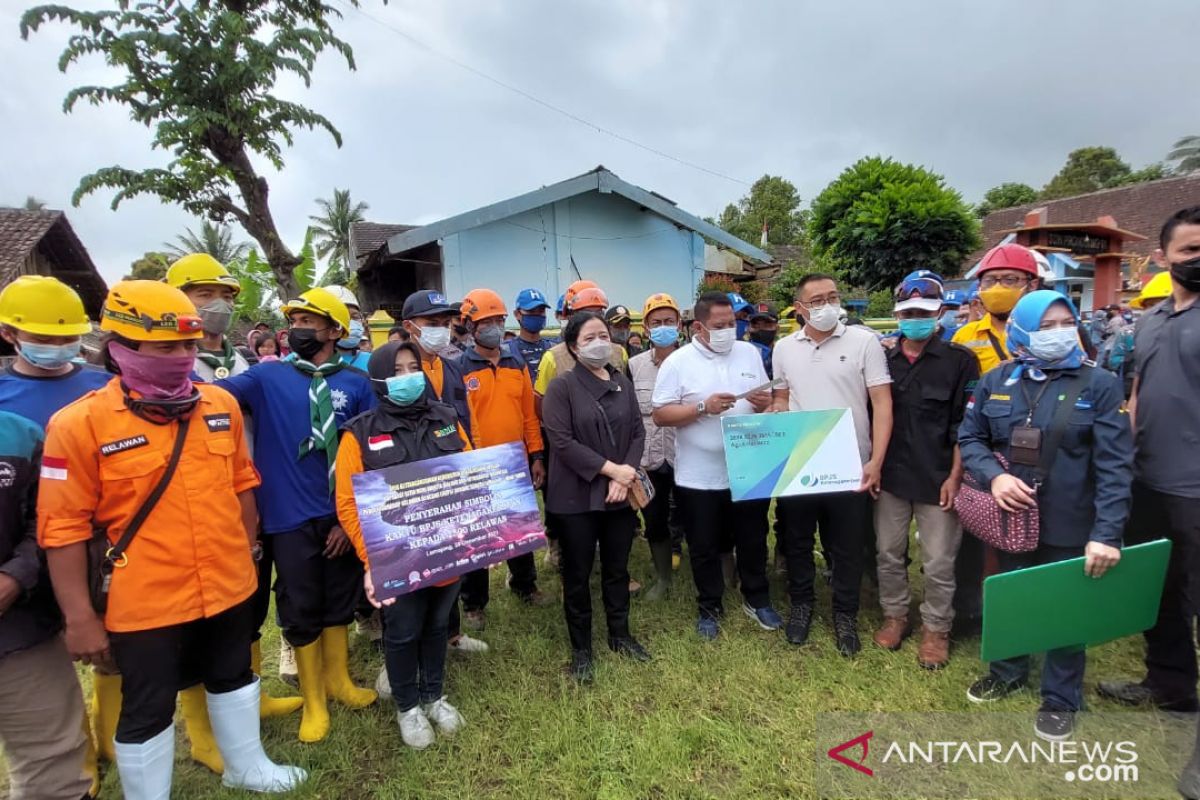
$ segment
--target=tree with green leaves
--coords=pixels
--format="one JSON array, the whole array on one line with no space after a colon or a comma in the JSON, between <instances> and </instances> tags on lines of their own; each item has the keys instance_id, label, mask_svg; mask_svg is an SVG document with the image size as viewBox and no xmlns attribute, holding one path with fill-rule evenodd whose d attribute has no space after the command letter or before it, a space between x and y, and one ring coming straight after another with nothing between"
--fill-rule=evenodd
<instances>
[{"instance_id":1,"label":"tree with green leaves","mask_svg":"<svg viewBox=\"0 0 1200 800\"><path fill-rule=\"evenodd\" d=\"M800 207L801 198L794 185L780 176L764 175L752 185L750 191L735 204L728 204L716 222L720 228L756 246L760 241L764 222L768 230L768 243L773 244L803 244L805 213Z\"/></svg>"},{"instance_id":2,"label":"tree with green leaves","mask_svg":"<svg viewBox=\"0 0 1200 800\"><path fill-rule=\"evenodd\" d=\"M896 286L910 271L929 268L948 278L958 273L966 256L980 244L979 224L969 205L964 202L960 194L946 185L942 177L919 166L899 163L889 158L868 157L852 165L822 191L812 205L807 235L820 262L835 269L845 283L871 291Z\"/></svg>"},{"instance_id":3,"label":"tree with green leaves","mask_svg":"<svg viewBox=\"0 0 1200 800\"><path fill-rule=\"evenodd\" d=\"M1172 149L1167 156L1168 161L1176 162L1173 171L1178 174L1186 174L1200 169L1200 136L1184 136L1175 142Z\"/></svg>"},{"instance_id":4,"label":"tree with green leaves","mask_svg":"<svg viewBox=\"0 0 1200 800\"><path fill-rule=\"evenodd\" d=\"M138 195L151 195L218 223L234 218L262 248L283 298L291 299L299 292L293 273L300 260L283 242L270 210L268 182L253 163L257 159L280 171L284 166L283 151L298 130L324 129L341 146L341 135L328 118L277 93L277 82L285 76L298 78L308 86L318 54L333 49L354 69L351 47L335 35L330 21L342 17L337 8L322 0L110 0L116 8L97 11L78 10L62 5L43 5L25 11L19 27L23 39L49 22L63 22L74 28L57 65L64 72L87 56L98 55L121 76L111 85L82 85L69 91L63 106L68 113L79 103L124 105L132 120L152 130L154 148L172 155L166 167L134 169L121 166L104 167L82 179L71 200L77 205L84 196L103 190L115 191L111 207Z\"/></svg>"},{"instance_id":5,"label":"tree with green leaves","mask_svg":"<svg viewBox=\"0 0 1200 800\"><path fill-rule=\"evenodd\" d=\"M994 211L1017 206L1032 202L1038 199L1038 192L1032 187L1022 183L1006 182L990 189L985 193L983 201L976 208L976 215L982 219Z\"/></svg>"},{"instance_id":6,"label":"tree with green leaves","mask_svg":"<svg viewBox=\"0 0 1200 800\"><path fill-rule=\"evenodd\" d=\"M1049 200L1092 192L1121 185L1133 171L1129 165L1121 159L1114 148L1093 146L1076 149L1069 154L1063 167L1043 188L1040 198Z\"/></svg>"},{"instance_id":7,"label":"tree with green leaves","mask_svg":"<svg viewBox=\"0 0 1200 800\"><path fill-rule=\"evenodd\" d=\"M165 279L168 267L174 256L167 253L151 251L145 253L142 257L132 262L127 279L160 281Z\"/></svg>"},{"instance_id":8,"label":"tree with green leaves","mask_svg":"<svg viewBox=\"0 0 1200 800\"><path fill-rule=\"evenodd\" d=\"M46 203L34 196L30 195L26 197L22 208L27 211L39 211L46 210Z\"/></svg>"},{"instance_id":9,"label":"tree with green leaves","mask_svg":"<svg viewBox=\"0 0 1200 800\"><path fill-rule=\"evenodd\" d=\"M174 244L165 242L164 247L174 260L191 253L206 253L223 265L244 259L251 248L249 243L235 241L233 231L230 226L214 223L202 219L198 235L189 226L185 233L177 236Z\"/></svg>"},{"instance_id":10,"label":"tree with green leaves","mask_svg":"<svg viewBox=\"0 0 1200 800\"><path fill-rule=\"evenodd\" d=\"M314 240L317 258L327 259L326 270L319 284L323 286L333 284L347 284L355 271L354 257L350 245L350 231L353 224L364 220L369 206L364 202L355 203L351 199L349 189L341 190L335 188L332 199L316 198L321 214L309 217L313 224Z\"/></svg>"}]
</instances>

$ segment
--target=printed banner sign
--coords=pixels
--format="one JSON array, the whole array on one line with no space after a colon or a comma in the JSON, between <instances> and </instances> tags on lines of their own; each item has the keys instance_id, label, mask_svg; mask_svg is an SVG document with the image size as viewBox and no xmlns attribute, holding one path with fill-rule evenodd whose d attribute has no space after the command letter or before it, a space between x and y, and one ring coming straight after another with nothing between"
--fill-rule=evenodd
<instances>
[{"instance_id":1,"label":"printed banner sign","mask_svg":"<svg viewBox=\"0 0 1200 800\"><path fill-rule=\"evenodd\" d=\"M545 534L522 443L516 442L360 473L351 478L377 599L399 596L533 551L545 545Z\"/></svg>"},{"instance_id":2,"label":"printed banner sign","mask_svg":"<svg viewBox=\"0 0 1200 800\"><path fill-rule=\"evenodd\" d=\"M852 416L849 409L739 415L722 418L725 456L733 501L857 490L861 482L862 466Z\"/></svg>"}]
</instances>

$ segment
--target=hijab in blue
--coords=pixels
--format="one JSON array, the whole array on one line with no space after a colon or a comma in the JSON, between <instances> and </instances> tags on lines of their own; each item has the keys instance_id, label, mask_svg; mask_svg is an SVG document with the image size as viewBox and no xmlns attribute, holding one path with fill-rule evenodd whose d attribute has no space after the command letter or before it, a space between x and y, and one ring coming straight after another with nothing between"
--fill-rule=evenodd
<instances>
[{"instance_id":1,"label":"hijab in blue","mask_svg":"<svg viewBox=\"0 0 1200 800\"><path fill-rule=\"evenodd\" d=\"M1015 384L1023 372L1028 371L1029 377L1037 382L1046 380L1045 370L1074 369L1082 365L1085 354L1078 342L1073 351L1064 358L1054 362L1046 362L1033 355L1029 349L1031 333L1039 329L1042 319L1052 305L1062 303L1069 309L1078 326L1079 314L1071 299L1065 295L1051 290L1038 290L1023 296L1012 310L1007 325L1007 342L1010 351L1019 365L1006 383Z\"/></svg>"}]
</instances>

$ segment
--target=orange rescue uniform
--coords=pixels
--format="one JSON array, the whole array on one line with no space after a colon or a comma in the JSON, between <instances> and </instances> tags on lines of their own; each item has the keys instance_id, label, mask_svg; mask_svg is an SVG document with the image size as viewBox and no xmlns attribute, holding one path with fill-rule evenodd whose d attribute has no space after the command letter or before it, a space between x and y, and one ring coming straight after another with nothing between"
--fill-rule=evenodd
<instances>
[{"instance_id":1,"label":"orange rescue uniform","mask_svg":"<svg viewBox=\"0 0 1200 800\"><path fill-rule=\"evenodd\" d=\"M246 600L257 588L257 576L237 496L258 486L262 482L248 454L239 404L225 390L208 384L195 384L202 396L193 412L177 471L127 550L127 564L114 570L104 625L112 632L142 631L212 617ZM110 543L115 541L162 476L174 444L178 424L156 425L137 416L127 409L116 377L104 387L86 395L52 416L47 431L38 501L38 540L43 549L59 548L90 540L94 526L106 529Z\"/></svg>"},{"instance_id":2,"label":"orange rescue uniform","mask_svg":"<svg viewBox=\"0 0 1200 800\"><path fill-rule=\"evenodd\" d=\"M522 440L529 455L544 450L539 420L536 413L532 383L527 366L520 360L513 357L505 346L501 352L499 362L495 365L472 349L466 352L460 363L471 416L471 441L477 449Z\"/></svg>"}]
</instances>

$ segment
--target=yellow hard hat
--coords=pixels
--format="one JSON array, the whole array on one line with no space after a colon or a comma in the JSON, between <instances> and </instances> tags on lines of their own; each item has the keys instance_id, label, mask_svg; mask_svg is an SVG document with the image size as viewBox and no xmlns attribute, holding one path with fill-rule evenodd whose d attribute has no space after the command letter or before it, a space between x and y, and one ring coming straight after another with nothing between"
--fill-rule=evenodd
<instances>
[{"instance_id":1,"label":"yellow hard hat","mask_svg":"<svg viewBox=\"0 0 1200 800\"><path fill-rule=\"evenodd\" d=\"M240 292L240 284L221 263L207 253L193 253L184 256L172 263L167 271L165 280L168 285L182 290L193 285L212 285L230 287L236 294Z\"/></svg>"},{"instance_id":2,"label":"yellow hard hat","mask_svg":"<svg viewBox=\"0 0 1200 800\"><path fill-rule=\"evenodd\" d=\"M1143 310L1148 303L1152 304L1162 300L1172 294L1172 284L1169 272L1156 273L1143 288L1139 296L1130 302L1131 307L1138 310Z\"/></svg>"},{"instance_id":3,"label":"yellow hard hat","mask_svg":"<svg viewBox=\"0 0 1200 800\"><path fill-rule=\"evenodd\" d=\"M302 294L295 300L284 305L281 310L284 316L288 317L295 312L304 311L321 315L326 317L341 327L342 331L349 331L350 325L350 315L347 306L335 296L324 288L314 288Z\"/></svg>"},{"instance_id":4,"label":"yellow hard hat","mask_svg":"<svg viewBox=\"0 0 1200 800\"><path fill-rule=\"evenodd\" d=\"M112 287L102 307L100 328L134 341L173 341L199 339L203 337L202 323L192 302L181 290L157 281L141 280L122 281Z\"/></svg>"},{"instance_id":5,"label":"yellow hard hat","mask_svg":"<svg viewBox=\"0 0 1200 800\"><path fill-rule=\"evenodd\" d=\"M92 331L81 299L73 288L52 277L29 275L19 277L0 292L0 323L35 335L58 336L78 336Z\"/></svg>"},{"instance_id":6,"label":"yellow hard hat","mask_svg":"<svg viewBox=\"0 0 1200 800\"><path fill-rule=\"evenodd\" d=\"M673 309L678 315L680 310L675 300L671 295L664 293L656 293L647 298L645 302L642 314L644 320L652 311L665 308Z\"/></svg>"}]
</instances>

